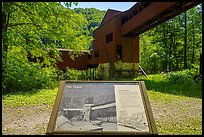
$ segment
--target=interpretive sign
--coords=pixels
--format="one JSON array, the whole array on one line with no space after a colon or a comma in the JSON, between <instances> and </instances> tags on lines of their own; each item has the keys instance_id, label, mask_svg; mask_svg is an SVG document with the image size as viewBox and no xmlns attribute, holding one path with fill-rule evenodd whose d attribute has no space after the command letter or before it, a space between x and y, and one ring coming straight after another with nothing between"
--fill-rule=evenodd
<instances>
[{"instance_id":1,"label":"interpretive sign","mask_svg":"<svg viewBox=\"0 0 204 137\"><path fill-rule=\"evenodd\" d=\"M126 82L112 81L61 81L60 85L53 109L51 115L48 126L46 134L147 134L158 134L148 98L145 86L143 81Z\"/></svg>"}]
</instances>

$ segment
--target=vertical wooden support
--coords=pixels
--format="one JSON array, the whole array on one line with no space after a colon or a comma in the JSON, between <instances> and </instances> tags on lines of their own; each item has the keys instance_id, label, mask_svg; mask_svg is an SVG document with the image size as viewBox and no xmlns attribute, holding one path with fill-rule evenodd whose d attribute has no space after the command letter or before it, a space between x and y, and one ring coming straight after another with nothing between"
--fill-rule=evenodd
<instances>
[{"instance_id":1,"label":"vertical wooden support","mask_svg":"<svg viewBox=\"0 0 204 137\"><path fill-rule=\"evenodd\" d=\"M137 37L136 35L133 39L133 48L132 53L133 51L132 58L132 62L137 63L139 63L139 34Z\"/></svg>"}]
</instances>

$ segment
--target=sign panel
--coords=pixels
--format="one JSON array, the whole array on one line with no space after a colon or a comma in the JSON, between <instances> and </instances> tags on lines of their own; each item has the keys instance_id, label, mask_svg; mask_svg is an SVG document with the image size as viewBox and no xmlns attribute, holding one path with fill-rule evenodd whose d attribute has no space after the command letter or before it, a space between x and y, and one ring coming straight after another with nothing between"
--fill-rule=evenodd
<instances>
[{"instance_id":1,"label":"sign panel","mask_svg":"<svg viewBox=\"0 0 204 137\"><path fill-rule=\"evenodd\" d=\"M145 112L145 109L143 104L142 97L140 92L139 85L114 85L115 89L117 114L117 125L118 131L132 131L141 132L139 131L145 132L149 132L149 129L147 119Z\"/></svg>"},{"instance_id":2,"label":"sign panel","mask_svg":"<svg viewBox=\"0 0 204 137\"><path fill-rule=\"evenodd\" d=\"M146 92L144 82L134 81L135 82L93 81L89 82L83 81L62 81L60 85L58 93L55 102L46 133L49 134L157 134L156 128L151 109Z\"/></svg>"}]
</instances>

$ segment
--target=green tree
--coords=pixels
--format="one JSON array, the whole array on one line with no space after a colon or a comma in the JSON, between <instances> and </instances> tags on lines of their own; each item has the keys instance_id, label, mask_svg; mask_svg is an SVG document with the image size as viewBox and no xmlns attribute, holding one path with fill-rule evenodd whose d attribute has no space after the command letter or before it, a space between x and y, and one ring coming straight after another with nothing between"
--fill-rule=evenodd
<instances>
[{"instance_id":1,"label":"green tree","mask_svg":"<svg viewBox=\"0 0 204 137\"><path fill-rule=\"evenodd\" d=\"M75 3L66 2L67 8L62 6L59 2L2 2L2 38L3 54L2 58L3 64L3 88L8 89L9 85L16 85L20 84L23 86L12 86L15 87L20 87L24 90L26 85L22 83L23 79L28 79L28 76L30 76L29 80L23 82L28 84L27 87L28 87L32 80L37 79L36 82L47 77L46 81L42 80L41 83L48 86L55 76L50 75L49 79L45 72L49 70L49 74L55 70L51 64L55 62L60 59L58 50L55 49L59 47L59 44L61 48L73 49L71 56L73 57L79 54L78 50L87 50L91 44L92 38L88 33L90 32L86 28L88 23L85 17L79 14L77 14L69 8L70 5ZM44 63L50 68L42 68L42 63L28 63L27 56L28 52L37 57L44 57ZM50 57L49 53L52 49L55 58ZM46 42L41 39L50 39ZM9 90L14 90L17 88L13 88ZM36 86L35 86L39 88L43 86ZM40 75L34 75L34 73L38 74Z\"/></svg>"},{"instance_id":2,"label":"green tree","mask_svg":"<svg viewBox=\"0 0 204 137\"><path fill-rule=\"evenodd\" d=\"M102 20L106 12L107 11L101 10L100 10L93 8L74 8L74 11L79 14L83 14L87 20L88 21L88 25L87 26L89 30L90 34L91 37L93 35L93 31L100 26Z\"/></svg>"},{"instance_id":3,"label":"green tree","mask_svg":"<svg viewBox=\"0 0 204 137\"><path fill-rule=\"evenodd\" d=\"M171 19L152 29L140 35L140 62L144 70L149 73L158 73L162 71L173 71L185 69L190 69L195 67L198 68L199 64L199 60L201 52L202 46L202 3L201 5L196 6L181 14Z\"/></svg>"},{"instance_id":4,"label":"green tree","mask_svg":"<svg viewBox=\"0 0 204 137\"><path fill-rule=\"evenodd\" d=\"M92 39L87 33L86 26L88 22L86 20L82 15L76 14L71 9L63 7L60 3L56 2L3 2L2 5L3 12L7 19L7 22L4 23L3 36L4 37L3 46L4 51L7 53L9 44L11 46L23 46L27 49L31 51L36 48L45 50L45 48L56 48L56 43L55 45L56 40L60 40L63 48L68 48L73 50L86 49L88 48L90 43ZM41 39L40 41L40 36L51 38L53 42L46 45L47 46L43 45ZM29 46L25 40L26 36L30 36L29 41L30 41ZM71 5L68 2L67 5Z\"/></svg>"}]
</instances>

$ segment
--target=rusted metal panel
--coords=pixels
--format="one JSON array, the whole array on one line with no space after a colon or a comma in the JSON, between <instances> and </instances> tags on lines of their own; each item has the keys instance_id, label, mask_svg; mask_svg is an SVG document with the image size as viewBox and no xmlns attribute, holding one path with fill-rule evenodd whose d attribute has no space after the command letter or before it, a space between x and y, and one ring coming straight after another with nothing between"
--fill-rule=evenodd
<instances>
[{"instance_id":1,"label":"rusted metal panel","mask_svg":"<svg viewBox=\"0 0 204 137\"><path fill-rule=\"evenodd\" d=\"M201 3L202 2L197 1L195 2L177 2L177 4L176 4L172 7L168 9L163 12L160 13L156 16L135 28L131 30L131 31L124 35L122 36L129 37L133 37L151 29L174 17L191 8Z\"/></svg>"},{"instance_id":2,"label":"rusted metal panel","mask_svg":"<svg viewBox=\"0 0 204 137\"><path fill-rule=\"evenodd\" d=\"M128 38L124 37L120 38L122 39L122 51L123 55L122 62L127 63L139 63L139 36L137 36L133 38Z\"/></svg>"},{"instance_id":3,"label":"rusted metal panel","mask_svg":"<svg viewBox=\"0 0 204 137\"><path fill-rule=\"evenodd\" d=\"M121 33L121 23L120 21L121 17L120 13L112 18L107 22L94 31L94 36L93 34L94 39L93 44L94 45L91 58L88 59L87 63L90 64L97 64L114 62L118 61L117 56L117 46L120 45L121 45L122 49L122 61L128 63L138 63L139 61L139 39L138 37L132 38L125 40L125 38L122 38ZM110 34L112 31L113 35L113 40L110 42L106 43L106 35ZM99 50L99 57L94 57L94 52L96 52L96 50Z\"/></svg>"},{"instance_id":4,"label":"rusted metal panel","mask_svg":"<svg viewBox=\"0 0 204 137\"><path fill-rule=\"evenodd\" d=\"M122 25L128 21L134 16L136 15L143 10L153 2L137 2L136 4L132 6L129 10L127 10L122 13L121 14L121 25Z\"/></svg>"},{"instance_id":5,"label":"rusted metal panel","mask_svg":"<svg viewBox=\"0 0 204 137\"><path fill-rule=\"evenodd\" d=\"M119 28L115 27L116 21L116 17L118 16L115 16L112 18L107 22L101 26L96 30L94 31L93 35L94 39L93 44L94 45L92 53L92 58L88 59L88 64L93 64L108 63L109 61L109 55L112 61L115 61L115 48L116 34L116 30L121 28ZM113 36L112 41L108 42L106 42L106 36L111 33L113 33ZM95 57L94 54L97 51L95 50L99 50L99 57ZM107 54L107 52L108 53L108 57Z\"/></svg>"},{"instance_id":6,"label":"rusted metal panel","mask_svg":"<svg viewBox=\"0 0 204 137\"><path fill-rule=\"evenodd\" d=\"M139 63L139 35L135 37L134 38L134 44L132 52L133 52L132 58L132 62L130 63Z\"/></svg>"},{"instance_id":7,"label":"rusted metal panel","mask_svg":"<svg viewBox=\"0 0 204 137\"><path fill-rule=\"evenodd\" d=\"M124 25L123 24L122 31L122 35L126 37L133 37L151 29L160 24L172 18L189 9L201 3L201 1L197 1L193 2L157 2L144 4L147 2L138 3L131 8L131 10L129 10L124 13L121 14L123 14L121 19ZM148 6L139 12L136 11L141 9L137 8L139 7L139 5L144 5ZM128 19L126 19L126 16L128 16ZM132 13L134 14L136 15L132 15ZM134 9L135 7L135 11Z\"/></svg>"},{"instance_id":8,"label":"rusted metal panel","mask_svg":"<svg viewBox=\"0 0 204 137\"><path fill-rule=\"evenodd\" d=\"M80 56L75 58L74 60L70 58L69 51L59 51L62 53L61 56L61 57L63 61L61 62L62 61L57 62L57 65L60 70L66 70L67 67L76 69L81 70L85 70L87 69L87 65L88 53L85 53L84 51L83 55Z\"/></svg>"},{"instance_id":9,"label":"rusted metal panel","mask_svg":"<svg viewBox=\"0 0 204 137\"><path fill-rule=\"evenodd\" d=\"M160 13L175 5L178 2L155 2L151 4L132 18L122 26L121 34L124 35L127 33L140 25L141 25L147 21L151 19Z\"/></svg>"},{"instance_id":10,"label":"rusted metal panel","mask_svg":"<svg viewBox=\"0 0 204 137\"><path fill-rule=\"evenodd\" d=\"M132 38L128 38L124 37L123 39L122 37L122 52L123 54L122 57L123 55L122 62L131 62L132 56L133 50L132 52L133 43L133 39Z\"/></svg>"},{"instance_id":11,"label":"rusted metal panel","mask_svg":"<svg viewBox=\"0 0 204 137\"><path fill-rule=\"evenodd\" d=\"M108 9L101 23L102 26L105 22L106 22L110 20L112 17L121 12L121 11L114 10L112 9Z\"/></svg>"},{"instance_id":12,"label":"rusted metal panel","mask_svg":"<svg viewBox=\"0 0 204 137\"><path fill-rule=\"evenodd\" d=\"M115 21L115 29L114 42L115 45L113 46L121 45L122 40L121 37L121 24L120 23L121 19L121 15L117 15L119 16L116 16Z\"/></svg>"}]
</instances>

